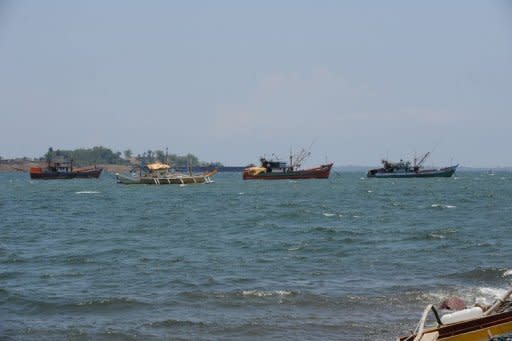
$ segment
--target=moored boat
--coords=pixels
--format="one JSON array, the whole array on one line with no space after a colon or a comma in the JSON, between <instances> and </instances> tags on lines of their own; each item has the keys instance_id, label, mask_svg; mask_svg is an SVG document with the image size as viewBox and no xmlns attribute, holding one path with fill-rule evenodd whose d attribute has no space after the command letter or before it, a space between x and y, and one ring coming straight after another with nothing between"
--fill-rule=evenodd
<instances>
[{"instance_id":1,"label":"moored boat","mask_svg":"<svg viewBox=\"0 0 512 341\"><path fill-rule=\"evenodd\" d=\"M472 307L462 307L462 309L457 308L441 316L437 309L432 304L426 307L416 328L410 335L398 338L399 341L499 341L512 340L512 301L511 299L512 289L509 289L503 296L499 298L490 306L476 305ZM427 327L425 326L428 316L432 312L437 323L433 326Z\"/></svg>"},{"instance_id":2,"label":"moored boat","mask_svg":"<svg viewBox=\"0 0 512 341\"><path fill-rule=\"evenodd\" d=\"M333 163L324 164L317 167L306 169L302 169L300 168L302 161L310 154L303 149L298 155L294 156L290 153L290 160L288 164L283 161L268 160L264 157L260 158L260 166L249 166L244 169L243 174L243 180L286 180L309 179L328 179Z\"/></svg>"},{"instance_id":3,"label":"moored boat","mask_svg":"<svg viewBox=\"0 0 512 341\"><path fill-rule=\"evenodd\" d=\"M48 161L48 164L46 168L38 167L31 167L29 172L31 179L47 180L58 179L88 178L97 178L101 175L103 168L73 168L73 162L58 162Z\"/></svg>"},{"instance_id":4,"label":"moored boat","mask_svg":"<svg viewBox=\"0 0 512 341\"><path fill-rule=\"evenodd\" d=\"M138 173L135 168L130 174L126 175L115 173L116 177L117 183L124 184L154 184L158 185L173 184L209 184L214 182L213 177L217 172L217 169L203 174L192 174L190 171L189 174L183 173L171 172L168 164L158 162L143 166L138 168Z\"/></svg>"},{"instance_id":5,"label":"moored boat","mask_svg":"<svg viewBox=\"0 0 512 341\"><path fill-rule=\"evenodd\" d=\"M418 163L415 158L413 164L409 161L405 162L401 159L400 162L391 162L387 160L382 160L383 167L379 168L371 169L367 172L367 178L420 178L443 177L451 177L455 172L458 166L458 165L435 169L425 169L422 165L429 155L431 153L426 153Z\"/></svg>"}]
</instances>

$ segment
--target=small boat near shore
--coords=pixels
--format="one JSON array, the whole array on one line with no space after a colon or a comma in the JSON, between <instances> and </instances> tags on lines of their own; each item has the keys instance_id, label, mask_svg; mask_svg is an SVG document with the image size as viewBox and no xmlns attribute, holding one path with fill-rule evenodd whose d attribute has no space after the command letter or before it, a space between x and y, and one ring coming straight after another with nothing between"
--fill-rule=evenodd
<instances>
[{"instance_id":1,"label":"small boat near shore","mask_svg":"<svg viewBox=\"0 0 512 341\"><path fill-rule=\"evenodd\" d=\"M260 166L254 166L252 165L245 168L243 172L243 180L286 180L309 179L328 179L333 163L324 164L317 167L306 169L301 169L301 162L311 154L303 149L294 157L291 152L289 158L289 163L282 161L268 160L264 157L260 158Z\"/></svg>"},{"instance_id":2,"label":"small boat near shore","mask_svg":"<svg viewBox=\"0 0 512 341\"><path fill-rule=\"evenodd\" d=\"M425 169L422 165L429 155L428 151L418 163L415 157L413 165L410 161L405 162L401 159L400 162L391 162L385 159L382 160L383 167L379 168L371 169L367 172L367 178L421 178L444 177L451 177L455 172L458 166L457 165L436 169Z\"/></svg>"},{"instance_id":3,"label":"small boat near shore","mask_svg":"<svg viewBox=\"0 0 512 341\"><path fill-rule=\"evenodd\" d=\"M171 166L163 163L158 162L139 167L137 169L133 169L131 173L127 175L117 173L115 174L117 183L124 184L138 184L159 185L176 184L180 185L187 184L210 184L214 182L213 177L217 172L217 169L203 174L192 174L190 171L189 174L184 173L170 172Z\"/></svg>"},{"instance_id":4,"label":"small boat near shore","mask_svg":"<svg viewBox=\"0 0 512 341\"><path fill-rule=\"evenodd\" d=\"M440 309L448 308L450 311L443 315L431 304L426 307L416 328L410 335L398 338L397 341L499 341L512 340L512 287L503 296L499 298L490 306L485 306L478 304L472 307L465 307L463 303L460 299L454 299L462 303L462 307L460 304L445 304L447 300L441 305ZM425 326L428 315L432 312L436 321L436 325L429 327Z\"/></svg>"},{"instance_id":5,"label":"small boat near shore","mask_svg":"<svg viewBox=\"0 0 512 341\"><path fill-rule=\"evenodd\" d=\"M46 168L38 167L31 167L29 171L31 179L44 180L63 179L86 178L99 178L104 168L97 168L96 166L87 168L73 168L73 161L67 162L58 162L48 161L48 164Z\"/></svg>"}]
</instances>

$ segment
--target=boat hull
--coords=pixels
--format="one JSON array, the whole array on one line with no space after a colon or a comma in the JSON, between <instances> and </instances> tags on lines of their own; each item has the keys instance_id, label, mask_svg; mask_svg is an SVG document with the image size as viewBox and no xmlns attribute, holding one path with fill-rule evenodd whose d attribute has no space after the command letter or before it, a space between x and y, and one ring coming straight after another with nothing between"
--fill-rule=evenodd
<instances>
[{"instance_id":1,"label":"boat hull","mask_svg":"<svg viewBox=\"0 0 512 341\"><path fill-rule=\"evenodd\" d=\"M67 179L71 179L75 178L75 174L71 173L55 172L44 172L34 173L30 172L30 178L36 180L52 180Z\"/></svg>"},{"instance_id":2,"label":"boat hull","mask_svg":"<svg viewBox=\"0 0 512 341\"><path fill-rule=\"evenodd\" d=\"M467 321L442 326L424 331L423 335L417 340L422 341L490 341L490 335L497 336L512 333L512 311L487 316ZM413 340L416 335L409 335L411 336L399 338L399 341Z\"/></svg>"},{"instance_id":3,"label":"boat hull","mask_svg":"<svg viewBox=\"0 0 512 341\"><path fill-rule=\"evenodd\" d=\"M209 184L214 182L211 177L217 172L212 172L202 175L182 175L163 177L139 176L135 176L123 175L116 172L116 177L117 183L124 184L135 184L158 185L173 185L196 184Z\"/></svg>"},{"instance_id":4,"label":"boat hull","mask_svg":"<svg viewBox=\"0 0 512 341\"><path fill-rule=\"evenodd\" d=\"M76 175L75 177L78 178L99 178L101 174L103 169L101 168L93 168L95 169L91 169L79 170L75 171Z\"/></svg>"},{"instance_id":5,"label":"boat hull","mask_svg":"<svg viewBox=\"0 0 512 341\"><path fill-rule=\"evenodd\" d=\"M53 171L46 169L43 170L39 167L32 167L30 170L30 178L37 180L56 180L63 179L86 178L99 178L102 172L102 168L89 169L81 170L66 172Z\"/></svg>"},{"instance_id":6,"label":"boat hull","mask_svg":"<svg viewBox=\"0 0 512 341\"><path fill-rule=\"evenodd\" d=\"M326 179L329 177L331 169L333 165L331 162L331 164L323 165L315 168L303 170L286 172L268 172L262 173L255 175L251 175L247 167L243 173L243 180L288 180L311 179Z\"/></svg>"},{"instance_id":7,"label":"boat hull","mask_svg":"<svg viewBox=\"0 0 512 341\"><path fill-rule=\"evenodd\" d=\"M375 170L370 170L367 174L367 178L422 178L445 177L451 177L455 172L458 165L439 169L427 170L420 170L416 172L412 171L396 172L387 172L381 169Z\"/></svg>"}]
</instances>

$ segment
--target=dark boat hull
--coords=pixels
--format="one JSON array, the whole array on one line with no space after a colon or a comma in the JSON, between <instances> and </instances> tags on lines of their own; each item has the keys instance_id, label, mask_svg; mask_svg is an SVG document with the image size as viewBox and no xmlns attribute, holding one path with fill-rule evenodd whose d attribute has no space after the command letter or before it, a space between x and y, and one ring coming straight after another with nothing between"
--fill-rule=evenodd
<instances>
[{"instance_id":1,"label":"dark boat hull","mask_svg":"<svg viewBox=\"0 0 512 341\"><path fill-rule=\"evenodd\" d=\"M103 169L101 168L94 168L96 169L80 170L75 171L76 175L75 177L78 178L99 178L99 177L101 174Z\"/></svg>"},{"instance_id":2,"label":"dark boat hull","mask_svg":"<svg viewBox=\"0 0 512 341\"><path fill-rule=\"evenodd\" d=\"M326 179L329 177L331 169L333 165L332 163L326 165L322 165L318 167L310 169L294 171L284 172L268 172L260 174L254 175L249 174L248 169L244 170L243 177L244 180L288 180L311 179Z\"/></svg>"},{"instance_id":3,"label":"dark boat hull","mask_svg":"<svg viewBox=\"0 0 512 341\"><path fill-rule=\"evenodd\" d=\"M103 169L101 168L90 169L67 172L50 171L46 169L44 170L38 167L34 167L30 169L30 178L37 180L56 180L63 179L86 178L99 178Z\"/></svg>"},{"instance_id":4,"label":"dark boat hull","mask_svg":"<svg viewBox=\"0 0 512 341\"><path fill-rule=\"evenodd\" d=\"M30 175L31 179L44 180L72 179L75 178L75 174L71 173L53 172L48 172L32 173L31 171Z\"/></svg>"},{"instance_id":5,"label":"dark boat hull","mask_svg":"<svg viewBox=\"0 0 512 341\"><path fill-rule=\"evenodd\" d=\"M382 169L374 170L370 170L367 174L367 178L422 178L445 177L451 177L455 173L457 166L453 166L440 169L430 170L421 170L416 172L412 171L408 172L387 172Z\"/></svg>"}]
</instances>

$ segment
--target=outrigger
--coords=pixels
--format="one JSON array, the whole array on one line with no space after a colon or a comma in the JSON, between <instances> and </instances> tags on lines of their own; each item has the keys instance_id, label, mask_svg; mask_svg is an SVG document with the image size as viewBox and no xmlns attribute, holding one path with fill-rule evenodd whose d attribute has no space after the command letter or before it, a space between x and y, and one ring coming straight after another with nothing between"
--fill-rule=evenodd
<instances>
[{"instance_id":1,"label":"outrigger","mask_svg":"<svg viewBox=\"0 0 512 341\"><path fill-rule=\"evenodd\" d=\"M176 184L180 185L185 184L210 184L214 182L213 177L217 172L217 169L203 174L192 174L190 167L189 170L189 174L184 173L170 172L171 166L167 164L159 162L155 162L141 167L137 167L131 170L130 175L124 175L116 173L116 177L117 183L124 184L154 184L159 185L172 184Z\"/></svg>"}]
</instances>

